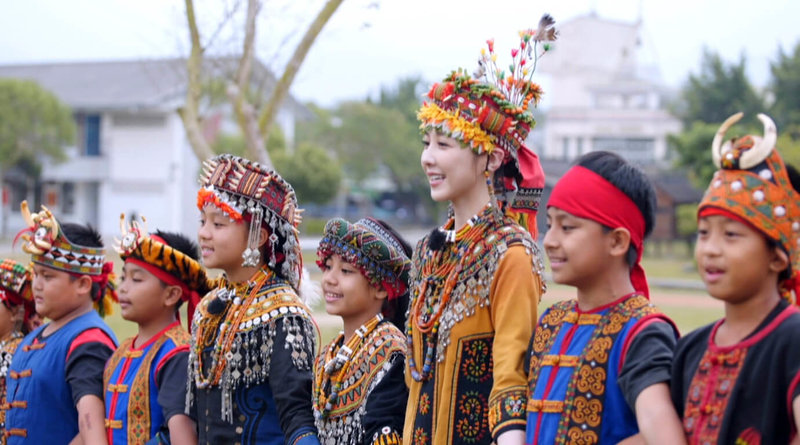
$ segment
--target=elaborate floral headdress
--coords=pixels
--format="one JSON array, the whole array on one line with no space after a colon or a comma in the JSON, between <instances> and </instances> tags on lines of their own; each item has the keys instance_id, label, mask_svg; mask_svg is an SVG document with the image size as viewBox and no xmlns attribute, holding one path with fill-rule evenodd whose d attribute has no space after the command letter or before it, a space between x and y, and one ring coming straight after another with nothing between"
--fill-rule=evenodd
<instances>
[{"instance_id":1,"label":"elaborate floral headdress","mask_svg":"<svg viewBox=\"0 0 800 445\"><path fill-rule=\"evenodd\" d=\"M259 231L263 223L270 232L268 247L270 254L266 261L272 269L283 260L281 272L295 289L299 289L302 270L302 259L297 227L302 220L295 193L291 185L274 171L255 162L228 154L223 154L205 161L200 180L201 188L198 193L197 206L201 210L207 205L211 204L222 210L234 221L239 222L245 220L251 223L247 249L243 254L243 265L251 267L258 265L261 255L258 247Z\"/></svg>"},{"instance_id":2,"label":"elaborate floral headdress","mask_svg":"<svg viewBox=\"0 0 800 445\"><path fill-rule=\"evenodd\" d=\"M141 218L143 224L133 221L126 225L125 220L125 215L121 213L120 222L121 239L115 239L114 248L119 254L122 260L140 266L168 285L179 286L182 290L182 300L188 303L188 323L191 324L195 308L202 296L211 290L212 286L202 265L188 255L172 247L160 236L148 233L145 218Z\"/></svg>"},{"instance_id":3,"label":"elaborate floral headdress","mask_svg":"<svg viewBox=\"0 0 800 445\"><path fill-rule=\"evenodd\" d=\"M115 279L113 272L113 263L105 261L105 249L101 247L82 246L71 242L61 230L58 222L50 210L43 206L40 212L31 214L26 200L21 205L21 213L28 227L20 232L15 238L24 240L22 248L25 252L31 254L33 262L67 272L76 275L87 275L103 290L99 296L93 296L95 308L102 317L111 314L113 302L118 302Z\"/></svg>"},{"instance_id":4,"label":"elaborate floral headdress","mask_svg":"<svg viewBox=\"0 0 800 445\"><path fill-rule=\"evenodd\" d=\"M477 154L491 153L497 146L505 151L503 166L496 171L492 186L498 198L507 204L506 211L523 212L517 215L529 226L529 230L535 231L534 218L526 218L526 214L535 215L544 185L544 175L536 154L523 144L535 122L530 108L538 103L542 94L540 86L531 80L539 57L550 48L546 42L556 40L557 32L553 26L556 21L546 13L540 21L538 28L520 31L520 46L511 50L512 61L507 72L497 67L493 40L487 40L487 49L483 49L473 77L461 69L453 72L440 83L434 84L426 96L432 101L425 102L419 111L420 129L424 132L434 130L459 140Z\"/></svg>"},{"instance_id":5,"label":"elaborate floral headdress","mask_svg":"<svg viewBox=\"0 0 800 445\"><path fill-rule=\"evenodd\" d=\"M35 310L31 287L32 273L29 265L24 265L12 259L4 259L0 264L0 301L8 307L14 307L21 304L24 305L24 318L26 322L30 316Z\"/></svg>"},{"instance_id":6,"label":"elaborate floral headdress","mask_svg":"<svg viewBox=\"0 0 800 445\"><path fill-rule=\"evenodd\" d=\"M729 117L721 126L712 142L712 157L718 169L713 178L698 208L699 217L714 214L732 215L758 229L784 249L790 257L789 278L780 283L783 296L796 303L800 293L800 228L800 196L792 186L784 162L775 148L777 132L774 122L765 114L757 114L764 126L764 137L749 135L723 142L725 132L743 116L741 112Z\"/></svg>"},{"instance_id":7,"label":"elaborate floral headdress","mask_svg":"<svg viewBox=\"0 0 800 445\"><path fill-rule=\"evenodd\" d=\"M381 287L387 291L389 300L395 298L405 293L408 287L408 275L410 268L410 259L406 254L399 240L372 218L365 218L353 223L340 218L330 219L326 224L323 237L316 252L318 257L317 264L321 269L325 270L325 262L332 254L338 254L347 262L357 267L372 285Z\"/></svg>"}]
</instances>

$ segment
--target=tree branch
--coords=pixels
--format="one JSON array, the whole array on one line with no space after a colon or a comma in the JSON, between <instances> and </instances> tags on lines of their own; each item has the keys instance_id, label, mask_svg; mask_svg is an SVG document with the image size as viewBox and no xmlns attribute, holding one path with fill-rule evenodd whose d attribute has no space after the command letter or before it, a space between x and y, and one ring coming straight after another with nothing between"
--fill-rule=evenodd
<instances>
[{"instance_id":1,"label":"tree branch","mask_svg":"<svg viewBox=\"0 0 800 445\"><path fill-rule=\"evenodd\" d=\"M203 48L200 43L200 37L192 0L185 0L187 23L189 27L191 44L191 52L187 64L187 88L185 104L177 110L183 122L190 145L198 158L202 161L213 156L213 151L203 135L199 114L199 104L202 92L201 80Z\"/></svg>"},{"instance_id":2,"label":"tree branch","mask_svg":"<svg viewBox=\"0 0 800 445\"><path fill-rule=\"evenodd\" d=\"M258 122L258 126L262 138L266 140L279 108L283 101L287 96L291 85L307 54L315 40L326 24L341 4L343 0L328 0L323 8L307 30L301 41L300 41L286 67L283 74L276 84L269 101L261 112Z\"/></svg>"}]
</instances>

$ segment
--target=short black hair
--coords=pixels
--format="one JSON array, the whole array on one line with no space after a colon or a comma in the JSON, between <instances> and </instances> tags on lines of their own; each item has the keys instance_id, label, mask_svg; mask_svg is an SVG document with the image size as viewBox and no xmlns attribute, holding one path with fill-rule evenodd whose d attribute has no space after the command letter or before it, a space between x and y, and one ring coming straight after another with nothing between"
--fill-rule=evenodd
<instances>
[{"instance_id":1,"label":"short black hair","mask_svg":"<svg viewBox=\"0 0 800 445\"><path fill-rule=\"evenodd\" d=\"M89 224L67 223L59 223L60 229L63 235L70 243L81 246L97 248L104 248L102 238L97 230ZM101 289L98 283L93 282L91 289L91 296L92 301L100 301L106 289ZM70 274L71 280L75 278Z\"/></svg>"},{"instance_id":2,"label":"short black hair","mask_svg":"<svg viewBox=\"0 0 800 445\"><path fill-rule=\"evenodd\" d=\"M654 227L657 203L655 191L650 181L642 171L628 162L618 154L605 151L595 151L585 154L576 160L575 165L581 166L590 170L603 178L631 199L643 216L645 225L645 237L649 236ZM635 264L638 254L632 244L626 256L627 264L631 267ZM610 231L614 228L606 228Z\"/></svg>"},{"instance_id":3,"label":"short black hair","mask_svg":"<svg viewBox=\"0 0 800 445\"><path fill-rule=\"evenodd\" d=\"M157 230L152 234L163 239L167 245L197 261L199 260L198 247L196 243L188 237L180 233Z\"/></svg>"},{"instance_id":4,"label":"short black hair","mask_svg":"<svg viewBox=\"0 0 800 445\"><path fill-rule=\"evenodd\" d=\"M406 315L410 299L410 289L407 287L411 284L406 282L407 288L405 293L396 297L390 301L388 298L383 302L382 312L385 318L391 322L402 331L405 331ZM413 249L409 243L393 228L386 222L379 219L375 219L380 225L384 229L400 244L406 256L410 258L413 253Z\"/></svg>"}]
</instances>

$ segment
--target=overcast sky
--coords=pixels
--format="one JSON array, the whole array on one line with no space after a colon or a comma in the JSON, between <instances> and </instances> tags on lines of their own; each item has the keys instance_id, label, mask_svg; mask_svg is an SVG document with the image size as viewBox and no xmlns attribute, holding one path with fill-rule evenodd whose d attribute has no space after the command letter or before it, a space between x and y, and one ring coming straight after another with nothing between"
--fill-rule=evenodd
<instances>
[{"instance_id":1,"label":"overcast sky","mask_svg":"<svg viewBox=\"0 0 800 445\"><path fill-rule=\"evenodd\" d=\"M311 51L291 91L300 99L325 105L375 94L382 85L392 86L399 77L417 75L434 82L459 65L471 69L486 38L495 37L497 48L508 48L518 40L516 30L535 26L543 12L549 12L560 22L595 11L600 17L634 23L641 15L645 56L657 63L665 83L678 88L691 71L697 72L703 45L733 62L744 52L748 61L748 72L758 87L767 84L770 60L774 60L780 44L788 51L800 40L800 0L572 0L550 1L520 0L345 0ZM186 56L188 48L183 15L183 0L27 0L4 2L0 14L0 64L81 60L133 59ZM273 1L265 10L272 19L263 19L259 25L258 55L269 64L281 68L293 38L321 7L322 0ZM225 6L234 4L236 0L196 0L204 38L212 34ZM225 44L237 38L224 30L215 41L215 51L233 51Z\"/></svg>"}]
</instances>

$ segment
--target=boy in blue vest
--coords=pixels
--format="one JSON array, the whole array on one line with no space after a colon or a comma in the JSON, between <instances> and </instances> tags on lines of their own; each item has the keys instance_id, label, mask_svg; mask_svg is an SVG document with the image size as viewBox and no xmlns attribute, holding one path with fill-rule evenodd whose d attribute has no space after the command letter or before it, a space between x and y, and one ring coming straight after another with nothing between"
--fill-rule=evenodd
<instances>
[{"instance_id":1,"label":"boy in blue vest","mask_svg":"<svg viewBox=\"0 0 800 445\"><path fill-rule=\"evenodd\" d=\"M88 226L76 224L59 224L51 212L43 207L41 212L31 215L26 201L21 206L23 216L29 227L19 235L24 241L23 250L31 255L33 266L32 290L37 313L51 321L34 330L25 337L15 353L8 374L6 432L7 444L65 444L77 439L85 443L106 444L102 381L104 365L117 346L114 334L101 317L109 313L116 296L110 277L113 266L105 261L102 240L95 230Z\"/></svg>"},{"instance_id":2,"label":"boy in blue vest","mask_svg":"<svg viewBox=\"0 0 800 445\"><path fill-rule=\"evenodd\" d=\"M671 403L668 384L677 331L671 321L651 304L645 275L640 263L644 237L652 231L654 220L655 194L646 176L619 156L608 152L596 151L583 156L557 183L547 204L548 230L543 241L555 282L576 287L576 299L557 302L545 312L540 319L530 346L529 387L527 410L526 444L593 443L618 443L640 433L646 443L680 444L683 440L679 419Z\"/></svg>"},{"instance_id":3,"label":"boy in blue vest","mask_svg":"<svg viewBox=\"0 0 800 445\"><path fill-rule=\"evenodd\" d=\"M139 325L137 335L124 341L110 359L105 370L104 380L107 435L109 443L136 445L148 443L197 443L196 425L185 413L185 406L190 335L180 324L178 309L183 302L188 302L189 321L201 296L211 289L205 271L198 261L198 249L196 244L181 234L157 231L151 234L134 221L115 247L125 262L119 288L122 317Z\"/></svg>"}]
</instances>

